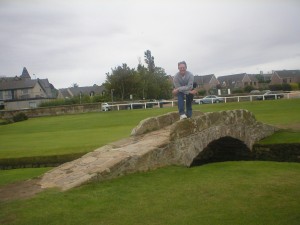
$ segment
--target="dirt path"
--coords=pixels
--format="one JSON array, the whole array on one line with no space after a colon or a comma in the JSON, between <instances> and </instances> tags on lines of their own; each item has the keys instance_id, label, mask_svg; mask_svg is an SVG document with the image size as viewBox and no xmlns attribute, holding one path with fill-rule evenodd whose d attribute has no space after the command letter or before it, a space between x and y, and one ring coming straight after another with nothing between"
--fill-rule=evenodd
<instances>
[{"instance_id":1,"label":"dirt path","mask_svg":"<svg viewBox=\"0 0 300 225\"><path fill-rule=\"evenodd\" d=\"M0 201L7 201L19 199L25 199L33 197L36 194L42 191L44 191L43 190L38 183L40 179L38 178L34 178L36 179L25 180L27 181L21 181L9 184L0 188Z\"/></svg>"}]
</instances>

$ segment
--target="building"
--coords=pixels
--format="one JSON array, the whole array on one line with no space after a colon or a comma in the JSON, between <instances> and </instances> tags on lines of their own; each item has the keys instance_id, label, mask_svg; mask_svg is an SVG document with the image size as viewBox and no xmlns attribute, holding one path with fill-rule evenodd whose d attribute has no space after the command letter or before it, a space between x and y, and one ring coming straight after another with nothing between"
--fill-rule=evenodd
<instances>
[{"instance_id":1,"label":"building","mask_svg":"<svg viewBox=\"0 0 300 225\"><path fill-rule=\"evenodd\" d=\"M103 85L99 86L95 84L93 86L79 87L72 87L60 89L58 91L58 98L62 98L64 99L71 98L76 96L80 96L87 95L91 97L97 95L101 95L101 96L105 94L105 89Z\"/></svg>"},{"instance_id":2,"label":"building","mask_svg":"<svg viewBox=\"0 0 300 225\"><path fill-rule=\"evenodd\" d=\"M300 70L282 70L280 71L273 71L270 80L271 80L270 84L274 85L275 84L285 84L296 83L300 83Z\"/></svg>"},{"instance_id":3,"label":"building","mask_svg":"<svg viewBox=\"0 0 300 225\"><path fill-rule=\"evenodd\" d=\"M21 75L13 77L0 77L0 109L11 110L21 109L26 108L36 108L41 102L50 100L51 99L55 99L57 96L57 91L51 83L49 83L48 79L32 79L25 66Z\"/></svg>"},{"instance_id":4,"label":"building","mask_svg":"<svg viewBox=\"0 0 300 225\"><path fill-rule=\"evenodd\" d=\"M199 90L205 90L208 94L208 91L212 89L216 89L220 83L219 82L213 73L209 75L195 75L194 77L194 81L197 85L197 88L199 88Z\"/></svg>"},{"instance_id":5,"label":"building","mask_svg":"<svg viewBox=\"0 0 300 225\"><path fill-rule=\"evenodd\" d=\"M258 86L258 81L255 74L253 75L252 75L245 73L240 73L242 74L237 74L231 75L221 76L217 78L222 88L235 89L242 89L246 87L247 86L251 86L256 89L260 86Z\"/></svg>"}]
</instances>

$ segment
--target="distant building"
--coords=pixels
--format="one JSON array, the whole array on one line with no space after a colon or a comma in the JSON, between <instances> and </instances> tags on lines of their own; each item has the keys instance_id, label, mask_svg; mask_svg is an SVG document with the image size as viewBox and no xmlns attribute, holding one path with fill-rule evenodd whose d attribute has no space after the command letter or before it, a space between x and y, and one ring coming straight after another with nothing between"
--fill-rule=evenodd
<instances>
[{"instance_id":1,"label":"distant building","mask_svg":"<svg viewBox=\"0 0 300 225\"><path fill-rule=\"evenodd\" d=\"M194 81L197 85L197 88L200 90L205 90L207 92L211 89L216 89L219 84L220 84L218 80L217 79L214 74L209 74L211 75L195 75L194 77Z\"/></svg>"},{"instance_id":2,"label":"distant building","mask_svg":"<svg viewBox=\"0 0 300 225\"><path fill-rule=\"evenodd\" d=\"M237 74L231 75L221 76L217 78L222 88L235 89L242 89L246 87L247 86L251 86L254 88L258 88L258 81L255 76L257 75L253 75L245 73L240 73L242 74Z\"/></svg>"},{"instance_id":3,"label":"distant building","mask_svg":"<svg viewBox=\"0 0 300 225\"><path fill-rule=\"evenodd\" d=\"M296 83L300 83L300 70L283 70L279 71L275 70L277 71L273 71L270 80L271 80L270 84L285 84Z\"/></svg>"},{"instance_id":4,"label":"distant building","mask_svg":"<svg viewBox=\"0 0 300 225\"><path fill-rule=\"evenodd\" d=\"M101 96L105 94L105 88L103 85L99 86L95 84L93 86L79 87L75 87L63 88L58 90L58 98L64 98L62 99L71 98L77 96L83 95L87 95L91 97L97 95L101 95Z\"/></svg>"},{"instance_id":5,"label":"distant building","mask_svg":"<svg viewBox=\"0 0 300 225\"><path fill-rule=\"evenodd\" d=\"M57 91L51 83L49 83L48 79L32 79L27 70L26 67L24 67L21 75L13 77L0 77L0 109L11 110L26 108L34 108L38 106L41 102L46 101L50 99L55 99L57 96Z\"/></svg>"}]
</instances>

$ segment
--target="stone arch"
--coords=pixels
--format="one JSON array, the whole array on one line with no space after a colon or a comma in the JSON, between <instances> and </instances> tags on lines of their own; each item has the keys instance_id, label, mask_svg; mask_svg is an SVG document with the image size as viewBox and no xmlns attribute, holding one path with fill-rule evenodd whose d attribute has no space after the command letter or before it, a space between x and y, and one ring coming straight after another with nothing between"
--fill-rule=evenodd
<instances>
[{"instance_id":1,"label":"stone arch","mask_svg":"<svg viewBox=\"0 0 300 225\"><path fill-rule=\"evenodd\" d=\"M257 121L252 113L246 110L234 110L230 111L226 111L206 113L191 119L182 121L179 121L172 126L170 132L170 148L173 152L173 164L183 165L189 167L192 163L195 157L196 157L212 142L221 138L228 137L239 140L245 144L251 151L254 143L274 133L275 128L269 125Z\"/></svg>"},{"instance_id":2,"label":"stone arch","mask_svg":"<svg viewBox=\"0 0 300 225\"><path fill-rule=\"evenodd\" d=\"M251 159L251 152L247 145L239 139L233 138L229 136L225 136L213 141L210 143L195 157L190 165L190 167L202 165L207 163L216 162L228 161L247 160Z\"/></svg>"}]
</instances>

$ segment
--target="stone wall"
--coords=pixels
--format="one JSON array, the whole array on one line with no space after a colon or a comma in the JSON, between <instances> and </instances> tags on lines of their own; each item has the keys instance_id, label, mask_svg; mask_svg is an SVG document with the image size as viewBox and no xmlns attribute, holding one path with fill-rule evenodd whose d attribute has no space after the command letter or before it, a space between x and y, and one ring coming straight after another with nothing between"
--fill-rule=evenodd
<instances>
[{"instance_id":1,"label":"stone wall","mask_svg":"<svg viewBox=\"0 0 300 225\"><path fill-rule=\"evenodd\" d=\"M75 105L57 106L49 107L33 108L29 109L11 110L1 110L0 113L0 118L6 119L10 119L11 118L15 115L22 112L26 114L29 117L51 116L70 114L73 114L89 112L100 112L101 110L101 103L94 103L92 104L79 104Z\"/></svg>"}]
</instances>

